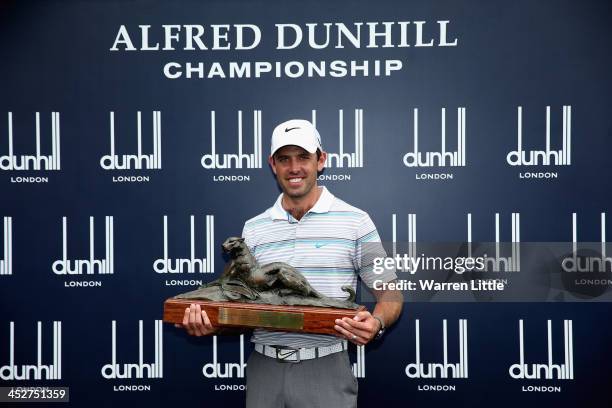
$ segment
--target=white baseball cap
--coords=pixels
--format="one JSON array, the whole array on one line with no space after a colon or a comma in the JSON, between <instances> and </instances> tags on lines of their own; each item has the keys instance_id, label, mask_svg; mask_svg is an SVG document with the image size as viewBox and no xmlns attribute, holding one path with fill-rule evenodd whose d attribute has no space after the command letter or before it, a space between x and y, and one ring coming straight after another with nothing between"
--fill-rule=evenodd
<instances>
[{"instance_id":1,"label":"white baseball cap","mask_svg":"<svg viewBox=\"0 0 612 408\"><path fill-rule=\"evenodd\" d=\"M295 145L303 148L310 153L315 153L318 148L322 150L321 143L321 138L319 133L312 123L306 120L298 119L292 119L278 125L273 131L271 141L271 157L279 148L289 145Z\"/></svg>"}]
</instances>

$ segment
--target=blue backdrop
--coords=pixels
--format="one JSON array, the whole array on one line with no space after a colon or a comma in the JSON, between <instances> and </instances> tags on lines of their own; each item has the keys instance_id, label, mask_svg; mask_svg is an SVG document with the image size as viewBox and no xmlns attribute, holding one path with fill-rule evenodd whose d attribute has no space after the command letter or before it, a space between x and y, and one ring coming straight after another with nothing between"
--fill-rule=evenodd
<instances>
[{"instance_id":1,"label":"blue backdrop","mask_svg":"<svg viewBox=\"0 0 612 408\"><path fill-rule=\"evenodd\" d=\"M244 221L270 206L279 192L266 160L273 126L289 118L315 119L326 150L337 155L319 179L337 196L369 212L384 241L407 242L409 214L415 214L418 242L465 241L468 213L474 241L495 241L495 214L499 214L499 240L511 241L511 214L519 212L521 242L572 242L574 229L578 240L600 242L610 201L608 177L612 130L609 38L612 7L607 1L460 1L303 2L239 1L119 1L3 2L0 8L0 215L3 232L0 271L0 385L68 386L72 406L110 406L125 400L158 407L183 403L193 406L243 406L244 393L243 363L252 349L247 337L193 338L161 322L162 300L213 279L224 267L220 244L228 236L240 234ZM359 382L361 406L435 406L444 404L514 406L527 402L561 407L610 402L610 304L568 295L551 302L408 302L397 325L380 342L351 352ZM447 322L448 362L468 362L467 378L411 378L405 369L414 362L418 319L421 363L443 363L443 323ZM519 323L523 321L524 364L562 364L571 378L513 378L508 370L520 361ZM206 267L172 273L155 271L165 260L176 271L177 259L204 259ZM612 281L605 279L586 284L605 292ZM415 167L407 157L416 147L423 161ZM517 164L509 152L523 151L526 159ZM457 152L442 161L428 153ZM211 166L210 154L218 155L218 165Z\"/></svg>"}]
</instances>

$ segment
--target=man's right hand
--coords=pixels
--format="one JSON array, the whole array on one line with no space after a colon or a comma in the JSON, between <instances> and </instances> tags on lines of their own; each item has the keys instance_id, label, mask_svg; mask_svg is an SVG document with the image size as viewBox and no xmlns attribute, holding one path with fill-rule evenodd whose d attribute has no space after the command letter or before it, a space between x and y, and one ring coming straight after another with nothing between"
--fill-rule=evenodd
<instances>
[{"instance_id":1,"label":"man's right hand","mask_svg":"<svg viewBox=\"0 0 612 408\"><path fill-rule=\"evenodd\" d=\"M217 330L211 323L205 311L201 309L200 304L191 304L189 308L186 307L182 324L175 324L175 327L179 328L183 328L191 335L198 336L202 336L214 334Z\"/></svg>"}]
</instances>

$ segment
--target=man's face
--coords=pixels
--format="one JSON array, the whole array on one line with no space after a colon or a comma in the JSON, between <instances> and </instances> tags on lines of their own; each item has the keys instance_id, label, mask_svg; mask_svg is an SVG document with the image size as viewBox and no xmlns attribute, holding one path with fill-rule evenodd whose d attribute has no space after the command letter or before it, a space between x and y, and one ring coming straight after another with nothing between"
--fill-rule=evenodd
<instances>
[{"instance_id":1,"label":"man's face","mask_svg":"<svg viewBox=\"0 0 612 408\"><path fill-rule=\"evenodd\" d=\"M326 155L323 151L318 161L316 153L310 153L300 147L293 145L281 147L273 156L269 158L269 162L280 186L284 193L292 198L300 198L305 197L312 192L316 184L317 172L322 170L324 166Z\"/></svg>"}]
</instances>

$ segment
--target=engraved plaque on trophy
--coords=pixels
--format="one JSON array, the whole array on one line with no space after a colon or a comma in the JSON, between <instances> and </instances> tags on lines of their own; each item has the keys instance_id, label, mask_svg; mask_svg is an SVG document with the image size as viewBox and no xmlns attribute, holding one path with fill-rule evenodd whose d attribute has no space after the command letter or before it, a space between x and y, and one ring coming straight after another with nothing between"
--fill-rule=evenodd
<instances>
[{"instance_id":1,"label":"engraved plaque on trophy","mask_svg":"<svg viewBox=\"0 0 612 408\"><path fill-rule=\"evenodd\" d=\"M310 306L284 306L231 302L219 302L196 300L176 299L172 298L164 301L164 310L163 321L170 323L182 323L185 309L192 303L198 303L207 314L213 326L226 327L261 328L274 330L291 331L326 334L338 334L334 328L335 320L344 317L352 318L357 312L365 309L362 305L357 309L344 309Z\"/></svg>"}]
</instances>

